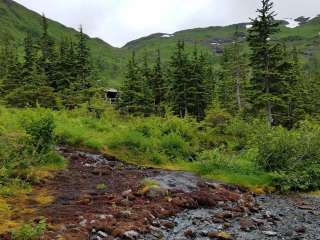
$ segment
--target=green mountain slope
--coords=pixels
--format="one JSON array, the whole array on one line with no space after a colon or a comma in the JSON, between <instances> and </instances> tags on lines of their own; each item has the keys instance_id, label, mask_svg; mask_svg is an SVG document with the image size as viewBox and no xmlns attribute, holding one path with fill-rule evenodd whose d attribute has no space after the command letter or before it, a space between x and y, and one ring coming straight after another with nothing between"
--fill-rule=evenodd
<instances>
[{"instance_id":1,"label":"green mountain slope","mask_svg":"<svg viewBox=\"0 0 320 240\"><path fill-rule=\"evenodd\" d=\"M93 59L98 68L99 77L105 84L116 87L120 85L124 76L124 70L128 59L134 50L137 54L138 59L142 57L146 52L152 60L155 56L155 50L160 48L163 61L168 62L178 40L182 40L186 41L186 47L191 52L196 42L201 50L212 56L213 62L222 52L224 47L234 41L233 36L236 29L241 33L242 40L245 45L245 39L248 23L242 23L233 25L220 27L196 28L177 32L172 34L158 33L129 42L122 48L116 48L97 38L90 38L89 43ZM0 45L7 39L13 39L21 44L27 31L31 31L36 36L40 36L41 32L41 16L34 12L11 0L0 0ZM296 28L290 28L286 27L287 22L282 21L281 32L275 37L298 47L301 53L306 59L316 57L320 60L320 16L305 22ZM75 39L77 36L77 31L67 27L57 22L49 20L49 31L52 37L59 41L63 38L68 37Z\"/></svg>"},{"instance_id":2,"label":"green mountain slope","mask_svg":"<svg viewBox=\"0 0 320 240\"><path fill-rule=\"evenodd\" d=\"M143 51L150 51L150 50L158 47L164 51L164 53L171 52L171 49L174 48L176 41L180 39L185 41L190 45L196 43L204 47L209 52L218 55L222 52L224 47L234 41L233 36L237 28L240 33L243 42L245 42L245 37L247 33L247 29L248 23L241 23L223 27L217 27L199 28L181 31L171 34L158 33L127 43L124 48L128 50ZM319 54L320 30L320 16L319 16L295 28L285 27L288 23L282 20L281 31L276 36L277 40L285 41L290 45L296 45L300 50L301 54L307 56Z\"/></svg>"},{"instance_id":3,"label":"green mountain slope","mask_svg":"<svg viewBox=\"0 0 320 240\"><path fill-rule=\"evenodd\" d=\"M42 31L41 26L41 17L38 13L34 12L11 0L0 0L0 44L5 42L7 39L16 41L20 46L22 43L27 31L32 33L36 37L40 37ZM104 80L113 80L111 79L119 80L119 71L118 66L122 64L120 62L121 58L121 51L119 49L115 48L99 39L91 38L89 41L89 46L92 53L92 57L98 68L100 77ZM77 31L71 28L69 28L55 21L49 20L49 33L57 42L64 38L70 38L76 40L77 36Z\"/></svg>"}]
</instances>

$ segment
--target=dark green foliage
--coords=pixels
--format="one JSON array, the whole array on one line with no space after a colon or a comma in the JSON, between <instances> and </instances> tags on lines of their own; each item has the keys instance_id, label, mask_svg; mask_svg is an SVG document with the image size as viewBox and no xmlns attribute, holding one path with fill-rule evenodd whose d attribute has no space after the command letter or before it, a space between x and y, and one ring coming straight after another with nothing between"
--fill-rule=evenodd
<instances>
[{"instance_id":1,"label":"dark green foliage","mask_svg":"<svg viewBox=\"0 0 320 240\"><path fill-rule=\"evenodd\" d=\"M258 135L257 142L258 150L257 161L260 166L267 171L275 172L275 183L280 189L285 191L290 190L312 190L320 188L320 137L320 132L318 127L309 123L305 123L303 126L296 130L290 131L284 128L279 127L267 132L262 132Z\"/></svg>"},{"instance_id":2,"label":"dark green foliage","mask_svg":"<svg viewBox=\"0 0 320 240\"><path fill-rule=\"evenodd\" d=\"M87 44L87 37L83 32L82 27L80 27L79 42L78 40L77 51L77 58L76 62L77 72L77 77L79 81L79 82L76 87L77 90L81 90L90 88L91 84L89 80L89 78L91 75L92 70L91 67L89 51Z\"/></svg>"},{"instance_id":3,"label":"dark green foliage","mask_svg":"<svg viewBox=\"0 0 320 240\"><path fill-rule=\"evenodd\" d=\"M34 39L29 32L24 41L24 55L23 62L19 62L17 53L13 46L9 45L2 50L0 59L5 65L0 69L3 75L2 78L1 90L4 94L4 100L9 106L18 107L34 107L38 105L45 107L58 108L63 105L69 108L73 108L82 103L89 100L90 96L90 88L92 87L93 69L89 60L90 56L86 41L86 36L82 33L82 29L80 30L78 46L74 48L74 43L67 40L63 40L58 48L56 43L51 37L48 32L48 25L47 20L44 15L42 18L42 35L40 39Z\"/></svg>"},{"instance_id":4,"label":"dark green foliage","mask_svg":"<svg viewBox=\"0 0 320 240\"><path fill-rule=\"evenodd\" d=\"M247 56L243 54L239 41L239 33L236 31L234 35L234 43L224 49L224 52L222 58L222 68L221 77L216 85L216 98L218 102L215 103L231 112L240 112L249 108L248 104L250 95L249 90L250 83L249 82L249 69L248 65Z\"/></svg>"},{"instance_id":5,"label":"dark green foliage","mask_svg":"<svg viewBox=\"0 0 320 240\"><path fill-rule=\"evenodd\" d=\"M26 131L27 133L30 137L30 143L35 149L38 153L46 153L53 149L52 148L54 143L54 130L55 126L53 118L53 116L49 115L43 117L36 121L31 122L27 127L26 125Z\"/></svg>"},{"instance_id":6,"label":"dark green foliage","mask_svg":"<svg viewBox=\"0 0 320 240\"><path fill-rule=\"evenodd\" d=\"M171 89L171 94L170 92L174 112L181 117L186 116L191 107L191 101L188 100L193 97L187 94L191 94L190 87L191 89L189 75L190 77L190 63L187 55L185 51L185 47L184 42L178 41L175 53L173 54L170 65Z\"/></svg>"},{"instance_id":7,"label":"dark green foliage","mask_svg":"<svg viewBox=\"0 0 320 240\"><path fill-rule=\"evenodd\" d=\"M149 86L150 71L147 62L146 56L143 67L141 68L137 65L135 57L135 53L133 51L132 57L129 61L128 66L126 77L121 93L121 100L119 104L119 108L124 112L134 114L141 114L145 116L150 115L153 110L152 96L152 92Z\"/></svg>"},{"instance_id":8,"label":"dark green foliage","mask_svg":"<svg viewBox=\"0 0 320 240\"><path fill-rule=\"evenodd\" d=\"M198 51L196 45L195 48L191 65L191 72L190 77L191 85L194 85L190 92L188 94L192 95L193 109L194 110L190 113L194 116L199 120L202 120L205 116L205 112L207 108L211 101L211 90L209 81L208 70L208 64L207 60L203 54L198 55Z\"/></svg>"},{"instance_id":9,"label":"dark green foliage","mask_svg":"<svg viewBox=\"0 0 320 240\"><path fill-rule=\"evenodd\" d=\"M163 116L164 114L164 108L165 98L167 94L167 90L168 88L166 85L161 60L160 50L158 48L157 52L157 56L155 65L153 69L152 75L150 79L150 86L152 90L154 105L154 111L156 115Z\"/></svg>"},{"instance_id":10,"label":"dark green foliage","mask_svg":"<svg viewBox=\"0 0 320 240\"><path fill-rule=\"evenodd\" d=\"M199 55L196 45L195 47L192 59L190 59L185 51L184 42L178 41L176 51L173 55L170 66L171 90L170 94L171 96L173 109L175 113L181 117L188 115L197 117L199 120L203 119L205 111L210 101L210 85L208 81L209 79L209 71L208 64L203 54Z\"/></svg>"},{"instance_id":11,"label":"dark green foliage","mask_svg":"<svg viewBox=\"0 0 320 240\"><path fill-rule=\"evenodd\" d=\"M276 66L279 60L278 45L274 44L271 39L279 30L279 23L274 20L275 14L272 10L274 4L269 0L262 0L262 8L257 10L259 14L257 18L252 21L252 28L249 29L248 41L251 48L250 58L252 70L253 71L252 80L253 89L252 94L253 99L252 101L255 111L262 110L262 109L266 112L267 120L270 125L274 124L274 117L272 111L273 105L278 99L277 89L275 85L279 84L281 80L277 74Z\"/></svg>"},{"instance_id":12,"label":"dark green foliage","mask_svg":"<svg viewBox=\"0 0 320 240\"><path fill-rule=\"evenodd\" d=\"M2 50L1 53L1 72L0 81L2 78L2 82L1 91L5 94L18 87L19 87L21 78L21 65L18 61L17 51L16 51L15 47L8 43Z\"/></svg>"},{"instance_id":13,"label":"dark green foliage","mask_svg":"<svg viewBox=\"0 0 320 240\"><path fill-rule=\"evenodd\" d=\"M38 239L44 234L47 227L47 224L45 219L41 219L38 224L26 224L22 226L17 230L12 232L12 239L15 240L34 240Z\"/></svg>"}]
</instances>

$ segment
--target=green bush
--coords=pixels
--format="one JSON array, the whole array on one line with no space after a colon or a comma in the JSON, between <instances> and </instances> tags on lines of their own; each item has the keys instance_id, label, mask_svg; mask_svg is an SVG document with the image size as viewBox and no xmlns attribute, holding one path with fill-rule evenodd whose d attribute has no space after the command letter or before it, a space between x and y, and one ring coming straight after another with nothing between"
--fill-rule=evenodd
<instances>
[{"instance_id":1,"label":"green bush","mask_svg":"<svg viewBox=\"0 0 320 240\"><path fill-rule=\"evenodd\" d=\"M274 128L267 133L257 137L258 154L257 161L258 165L266 171L273 172L275 177L274 184L284 191L289 190L313 190L320 187L320 128L306 124L298 129L293 130L289 130L279 127Z\"/></svg>"},{"instance_id":2,"label":"green bush","mask_svg":"<svg viewBox=\"0 0 320 240\"><path fill-rule=\"evenodd\" d=\"M179 159L186 160L192 160L193 156L192 155L192 150L188 142L187 142L179 135L173 133L169 133L171 134L165 135L161 138L160 146L162 151L167 155L170 160L175 160Z\"/></svg>"},{"instance_id":3,"label":"green bush","mask_svg":"<svg viewBox=\"0 0 320 240\"><path fill-rule=\"evenodd\" d=\"M300 129L288 131L289 130L279 127L275 128L269 133L259 137L258 146L259 152L258 159L258 164L266 170L269 171L275 171L286 170L294 168L298 168L305 165L316 163L320 163L320 131L312 131Z\"/></svg>"},{"instance_id":4,"label":"green bush","mask_svg":"<svg viewBox=\"0 0 320 240\"><path fill-rule=\"evenodd\" d=\"M36 240L40 238L44 233L46 229L47 225L45 220L39 220L41 221L37 224L27 224L23 225L20 229L17 230L12 233L12 239L15 240Z\"/></svg>"},{"instance_id":5,"label":"green bush","mask_svg":"<svg viewBox=\"0 0 320 240\"><path fill-rule=\"evenodd\" d=\"M125 131L119 132L118 133L113 135L113 136L108 143L109 148L117 148L124 147L130 150L146 152L147 150L151 148L151 143L142 133L135 130L129 130Z\"/></svg>"},{"instance_id":6,"label":"green bush","mask_svg":"<svg viewBox=\"0 0 320 240\"><path fill-rule=\"evenodd\" d=\"M47 115L37 120L36 120L32 122L28 125L26 127L26 131L27 133L30 137L30 144L35 148L38 153L45 153L49 151L52 147L54 143L54 130L55 126L54 122L53 117L52 115Z\"/></svg>"},{"instance_id":7,"label":"green bush","mask_svg":"<svg viewBox=\"0 0 320 240\"><path fill-rule=\"evenodd\" d=\"M292 191L307 191L318 190L320 187L320 164L309 164L311 165L302 166L298 169L292 169L289 171L283 171L277 172L273 174L273 185L283 192Z\"/></svg>"},{"instance_id":8,"label":"green bush","mask_svg":"<svg viewBox=\"0 0 320 240\"><path fill-rule=\"evenodd\" d=\"M223 130L232 118L232 116L227 112L222 109L218 108L213 108L208 111L204 120L204 124L209 127L214 128L221 131Z\"/></svg>"}]
</instances>

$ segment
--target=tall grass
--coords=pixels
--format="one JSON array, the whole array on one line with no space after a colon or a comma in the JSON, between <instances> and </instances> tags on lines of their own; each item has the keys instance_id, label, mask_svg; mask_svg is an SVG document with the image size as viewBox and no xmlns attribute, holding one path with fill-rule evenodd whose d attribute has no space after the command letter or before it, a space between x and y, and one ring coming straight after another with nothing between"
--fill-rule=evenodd
<instances>
[{"instance_id":1,"label":"tall grass","mask_svg":"<svg viewBox=\"0 0 320 240\"><path fill-rule=\"evenodd\" d=\"M144 165L192 171L207 177L252 187L266 186L273 185L278 187L285 186L287 190L312 189L320 187L318 184L311 184L310 177L318 177L316 171L311 171L310 167L319 162L320 137L319 124L315 123L311 124L305 123L298 128L290 131L280 127L268 128L263 120L255 119L245 121L238 117L233 117L218 109L214 109L203 122L199 123L190 118L182 119L169 115L164 118L155 117L141 118L120 115L109 106L99 118L87 111L86 106L71 111L63 110L55 111L38 108L19 110L0 108L0 131L6 131L8 136L25 134L22 122L26 123L34 121L47 113L52 115L56 126L55 131L57 143L89 147L110 153L126 161ZM292 166L302 167L302 163L306 163L309 167L304 169L305 178L294 174L298 168L294 172ZM296 182L293 178L301 179Z\"/></svg>"}]
</instances>

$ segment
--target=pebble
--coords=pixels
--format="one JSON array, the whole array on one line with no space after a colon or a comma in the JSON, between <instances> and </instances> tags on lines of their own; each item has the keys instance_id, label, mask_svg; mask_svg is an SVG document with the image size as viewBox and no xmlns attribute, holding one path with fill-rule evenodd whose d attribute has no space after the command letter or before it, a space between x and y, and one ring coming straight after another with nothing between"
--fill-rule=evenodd
<instances>
[{"instance_id":1,"label":"pebble","mask_svg":"<svg viewBox=\"0 0 320 240\"><path fill-rule=\"evenodd\" d=\"M137 239L139 237L139 233L135 231L131 230L132 231L128 231L123 234L125 237L131 240Z\"/></svg>"},{"instance_id":2,"label":"pebble","mask_svg":"<svg viewBox=\"0 0 320 240\"><path fill-rule=\"evenodd\" d=\"M262 233L268 236L276 236L279 234L277 232L271 231L262 231Z\"/></svg>"},{"instance_id":3,"label":"pebble","mask_svg":"<svg viewBox=\"0 0 320 240\"><path fill-rule=\"evenodd\" d=\"M81 225L79 226L85 227L87 223L87 220L85 219L83 220L79 223Z\"/></svg>"}]
</instances>

